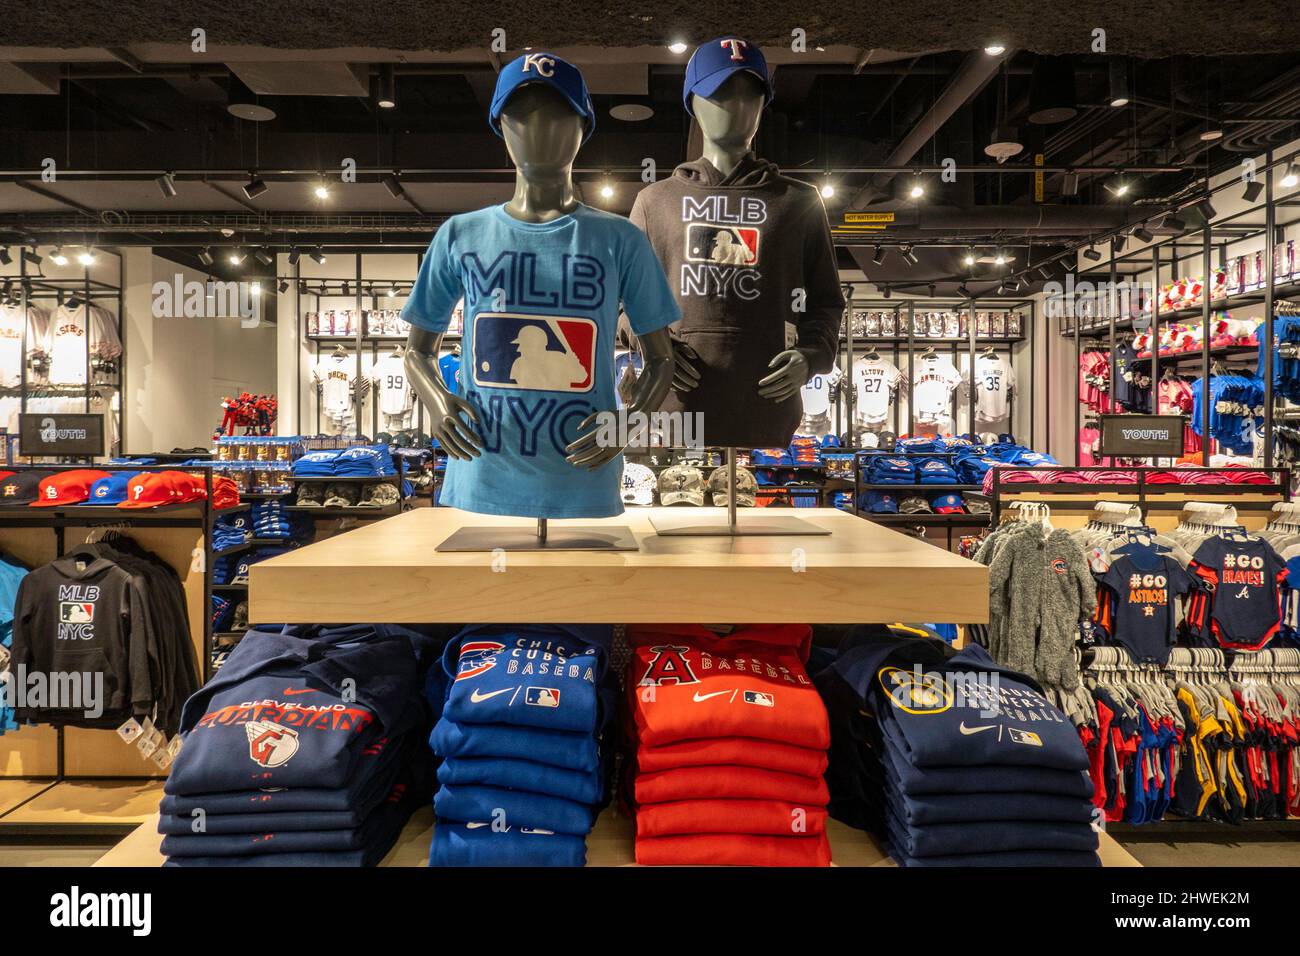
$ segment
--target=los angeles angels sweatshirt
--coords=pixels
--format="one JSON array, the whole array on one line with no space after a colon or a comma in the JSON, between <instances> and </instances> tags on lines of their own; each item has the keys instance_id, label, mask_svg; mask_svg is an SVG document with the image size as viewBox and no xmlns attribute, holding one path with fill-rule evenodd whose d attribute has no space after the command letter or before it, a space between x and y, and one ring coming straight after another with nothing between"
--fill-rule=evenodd
<instances>
[{"instance_id":1,"label":"los angeles angels sweatshirt","mask_svg":"<svg viewBox=\"0 0 1300 956\"><path fill-rule=\"evenodd\" d=\"M769 362L786 348L785 323L796 327L796 347L807 355L812 373L828 373L834 361L844 304L825 210L815 187L783 176L776 165L750 154L726 177L705 158L678 166L671 177L642 189L629 216L646 233L666 273L683 316L672 328L674 335L699 353L700 385L687 392L670 391L662 410L703 413L704 444L745 447L785 446L799 423L802 408L799 394L779 403L758 396L758 381L770 373Z\"/></svg>"}]
</instances>

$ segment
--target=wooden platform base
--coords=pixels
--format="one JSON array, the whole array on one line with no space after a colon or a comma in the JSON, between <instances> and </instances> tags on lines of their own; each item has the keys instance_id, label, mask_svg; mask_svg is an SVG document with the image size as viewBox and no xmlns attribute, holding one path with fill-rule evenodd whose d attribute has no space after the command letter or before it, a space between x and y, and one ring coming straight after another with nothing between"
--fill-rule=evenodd
<instances>
[{"instance_id":1,"label":"wooden platform base","mask_svg":"<svg viewBox=\"0 0 1300 956\"><path fill-rule=\"evenodd\" d=\"M48 833L64 835L116 835L136 829L155 813L162 796L162 780L69 780L60 782L17 780L0 781L0 798L9 802L9 794L17 795L20 785L26 785L27 796L0 814L0 838L7 834L38 835Z\"/></svg>"},{"instance_id":2,"label":"wooden platform base","mask_svg":"<svg viewBox=\"0 0 1300 956\"><path fill-rule=\"evenodd\" d=\"M631 819L607 809L598 819L595 827L587 839L588 867L633 866L634 823ZM841 867L892 867L896 866L866 833L850 828L835 820L827 820L827 827L834 865ZM161 866L164 860L159 849L162 837L157 833L157 817L156 813L97 862L95 866L140 867ZM432 807L418 811L408 823L397 843L380 865L386 867L426 867L434 823ZM1102 865L1110 867L1136 867L1141 865L1107 834L1102 834L1100 850Z\"/></svg>"}]
</instances>

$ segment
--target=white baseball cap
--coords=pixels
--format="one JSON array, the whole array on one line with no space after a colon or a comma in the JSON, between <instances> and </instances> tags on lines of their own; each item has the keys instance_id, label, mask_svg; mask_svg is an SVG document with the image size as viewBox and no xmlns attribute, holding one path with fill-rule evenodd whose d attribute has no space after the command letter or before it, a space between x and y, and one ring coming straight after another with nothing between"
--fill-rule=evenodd
<instances>
[{"instance_id":1,"label":"white baseball cap","mask_svg":"<svg viewBox=\"0 0 1300 956\"><path fill-rule=\"evenodd\" d=\"M646 505L653 505L656 480L653 471L645 465L634 463L625 463L622 476L621 493L622 500L625 504Z\"/></svg>"}]
</instances>

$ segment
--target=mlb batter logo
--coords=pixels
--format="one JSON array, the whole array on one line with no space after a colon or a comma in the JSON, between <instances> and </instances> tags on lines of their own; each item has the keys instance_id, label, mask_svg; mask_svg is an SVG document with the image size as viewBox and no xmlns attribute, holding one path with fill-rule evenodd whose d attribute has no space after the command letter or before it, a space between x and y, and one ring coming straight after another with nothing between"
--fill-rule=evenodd
<instances>
[{"instance_id":1,"label":"mlb batter logo","mask_svg":"<svg viewBox=\"0 0 1300 956\"><path fill-rule=\"evenodd\" d=\"M60 603L60 623L93 623L95 606L94 602L74 602L66 601Z\"/></svg>"},{"instance_id":2,"label":"mlb batter logo","mask_svg":"<svg viewBox=\"0 0 1300 956\"><path fill-rule=\"evenodd\" d=\"M744 691L743 698L745 703L752 704L769 708L774 707L774 695L770 693L755 691Z\"/></svg>"},{"instance_id":3,"label":"mlb batter logo","mask_svg":"<svg viewBox=\"0 0 1300 956\"><path fill-rule=\"evenodd\" d=\"M250 758L260 766L271 768L282 766L296 753L299 747L299 737L296 731L268 721L250 721L245 726L249 747Z\"/></svg>"},{"instance_id":4,"label":"mlb batter logo","mask_svg":"<svg viewBox=\"0 0 1300 956\"><path fill-rule=\"evenodd\" d=\"M559 708L561 690L555 688L535 687L527 687L525 693L525 701L527 705L551 708Z\"/></svg>"},{"instance_id":5,"label":"mlb batter logo","mask_svg":"<svg viewBox=\"0 0 1300 956\"><path fill-rule=\"evenodd\" d=\"M476 385L488 388L510 388L551 392L582 393L590 391L594 383L597 331L596 323L588 318L541 316L517 313L498 313L482 312L475 315L473 331L473 379Z\"/></svg>"},{"instance_id":6,"label":"mlb batter logo","mask_svg":"<svg viewBox=\"0 0 1300 956\"><path fill-rule=\"evenodd\" d=\"M686 261L742 266L753 266L757 264L760 233L759 228L705 223L689 223L687 227L686 244Z\"/></svg>"}]
</instances>

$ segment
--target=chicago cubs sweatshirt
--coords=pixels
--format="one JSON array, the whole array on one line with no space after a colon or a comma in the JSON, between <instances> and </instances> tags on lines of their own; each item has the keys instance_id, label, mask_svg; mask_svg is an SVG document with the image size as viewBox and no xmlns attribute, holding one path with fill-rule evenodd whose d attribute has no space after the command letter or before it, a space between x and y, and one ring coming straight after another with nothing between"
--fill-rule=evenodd
<instances>
[{"instance_id":1,"label":"chicago cubs sweatshirt","mask_svg":"<svg viewBox=\"0 0 1300 956\"><path fill-rule=\"evenodd\" d=\"M776 165L749 154L726 176L704 158L678 166L671 177L644 188L631 209L630 220L645 232L667 275L683 317L670 329L699 355L700 384L688 392L671 391L663 406L664 411L702 413L704 444L761 448L787 445L800 421L802 406L799 393L780 403L758 396L758 381L770 373L769 362L786 348L785 323L796 327L796 348L807 356L811 373L827 373L833 365L844 305L826 213L816 188L782 175Z\"/></svg>"}]
</instances>

